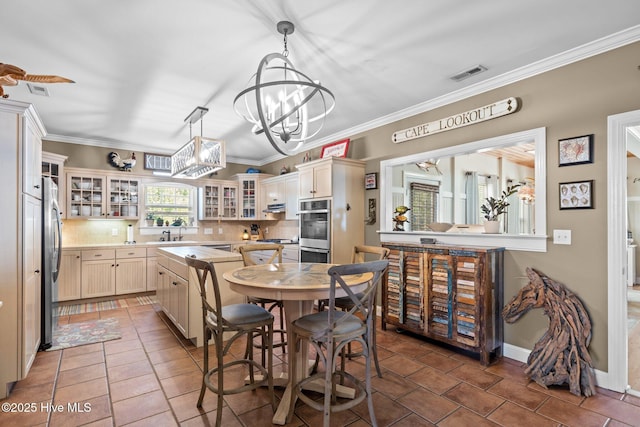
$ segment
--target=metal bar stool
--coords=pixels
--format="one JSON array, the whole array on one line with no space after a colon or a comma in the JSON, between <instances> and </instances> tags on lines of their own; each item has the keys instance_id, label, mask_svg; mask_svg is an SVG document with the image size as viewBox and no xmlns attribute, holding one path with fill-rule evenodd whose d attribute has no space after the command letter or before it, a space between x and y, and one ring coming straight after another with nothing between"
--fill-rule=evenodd
<instances>
[{"instance_id":1,"label":"metal bar stool","mask_svg":"<svg viewBox=\"0 0 640 427\"><path fill-rule=\"evenodd\" d=\"M188 266L195 269L197 275L202 303L204 347L204 364L202 386L196 407L201 408L206 388L217 394L217 403L216 426L220 427L224 395L236 394L255 389L267 384L271 398L273 411L276 407L273 385L273 353L272 349L274 316L262 307L252 304L235 304L222 306L219 287L213 263L202 261L189 256L184 258ZM253 351L247 351L245 359L233 360L225 363L223 359L233 342L243 336L247 336L247 349L251 348L254 335L260 335L266 345L267 359L267 366L259 364L253 360ZM237 365L245 365L249 372L249 383L229 389L224 389L224 370ZM216 366L209 370L209 341L213 337L216 354ZM207 282L212 284L214 305L210 304L207 298ZM263 376L261 380L255 379L255 369ZM225 343L223 339L225 333L233 334ZM217 384L211 381L211 375L217 375Z\"/></svg>"}]
</instances>

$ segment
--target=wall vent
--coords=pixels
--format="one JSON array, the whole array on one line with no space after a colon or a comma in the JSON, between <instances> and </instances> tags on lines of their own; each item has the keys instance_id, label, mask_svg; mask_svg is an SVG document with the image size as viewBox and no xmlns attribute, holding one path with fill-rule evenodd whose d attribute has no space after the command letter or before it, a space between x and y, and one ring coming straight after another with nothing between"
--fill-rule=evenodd
<instances>
[{"instance_id":1,"label":"wall vent","mask_svg":"<svg viewBox=\"0 0 640 427\"><path fill-rule=\"evenodd\" d=\"M449 78L452 80L458 82L485 71L487 71L487 68L481 65L477 65L467 70L461 72Z\"/></svg>"},{"instance_id":2,"label":"wall vent","mask_svg":"<svg viewBox=\"0 0 640 427\"><path fill-rule=\"evenodd\" d=\"M28 88L31 93L35 95L44 96L49 97L49 93L47 88L43 86L36 85L29 83L27 83Z\"/></svg>"}]
</instances>

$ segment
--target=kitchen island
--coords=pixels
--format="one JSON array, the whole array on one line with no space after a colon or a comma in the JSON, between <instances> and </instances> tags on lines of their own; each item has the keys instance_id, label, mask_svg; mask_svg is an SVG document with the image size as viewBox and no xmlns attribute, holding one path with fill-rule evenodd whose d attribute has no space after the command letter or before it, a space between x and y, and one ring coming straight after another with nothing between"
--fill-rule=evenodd
<instances>
[{"instance_id":1,"label":"kitchen island","mask_svg":"<svg viewBox=\"0 0 640 427\"><path fill-rule=\"evenodd\" d=\"M238 253L229 252L200 246L159 247L156 253L158 277L156 295L158 303L164 312L186 338L192 340L197 347L203 346L202 307L198 279L194 270L187 267L185 260L185 256L193 256L200 260L213 262L215 269L223 305L241 303L245 302L245 297L231 290L228 283L223 277L224 273L243 266L242 256ZM208 292L207 296L209 301L213 306L212 292ZM208 282L208 287L212 286Z\"/></svg>"}]
</instances>

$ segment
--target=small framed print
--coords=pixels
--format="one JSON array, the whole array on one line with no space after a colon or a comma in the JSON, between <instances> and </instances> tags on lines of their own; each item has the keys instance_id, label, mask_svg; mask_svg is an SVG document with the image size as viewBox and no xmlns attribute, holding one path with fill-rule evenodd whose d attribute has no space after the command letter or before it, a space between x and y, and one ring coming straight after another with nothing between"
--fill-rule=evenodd
<instances>
[{"instance_id":1,"label":"small framed print","mask_svg":"<svg viewBox=\"0 0 640 427\"><path fill-rule=\"evenodd\" d=\"M365 175L365 189L369 190L370 189L377 189L377 173L368 173L366 174Z\"/></svg>"},{"instance_id":2,"label":"small framed print","mask_svg":"<svg viewBox=\"0 0 640 427\"><path fill-rule=\"evenodd\" d=\"M559 166L566 166L583 164L588 163L593 163L593 144L594 134L581 136L559 140Z\"/></svg>"},{"instance_id":3,"label":"small framed print","mask_svg":"<svg viewBox=\"0 0 640 427\"><path fill-rule=\"evenodd\" d=\"M581 181L562 183L559 184L559 189L560 209L593 209L593 194L594 180L588 180L586 181Z\"/></svg>"},{"instance_id":4,"label":"small framed print","mask_svg":"<svg viewBox=\"0 0 640 427\"><path fill-rule=\"evenodd\" d=\"M347 138L336 142L325 145L322 147L321 154L320 158L336 157L340 157L345 158L347 154L350 139Z\"/></svg>"}]
</instances>

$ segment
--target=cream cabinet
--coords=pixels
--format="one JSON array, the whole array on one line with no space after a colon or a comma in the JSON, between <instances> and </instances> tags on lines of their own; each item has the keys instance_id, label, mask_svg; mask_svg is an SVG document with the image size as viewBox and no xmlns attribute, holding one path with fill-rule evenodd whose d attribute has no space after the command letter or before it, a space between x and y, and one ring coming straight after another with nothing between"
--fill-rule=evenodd
<instances>
[{"instance_id":1,"label":"cream cabinet","mask_svg":"<svg viewBox=\"0 0 640 427\"><path fill-rule=\"evenodd\" d=\"M67 201L66 208L68 218L106 218L137 219L139 215L140 200L139 199L140 183L138 179L131 179L126 174L116 175L104 175L86 170L68 169L66 175Z\"/></svg>"},{"instance_id":2,"label":"cream cabinet","mask_svg":"<svg viewBox=\"0 0 640 427\"><path fill-rule=\"evenodd\" d=\"M147 290L147 261L145 248L135 248L130 248L116 249L116 284L115 291L116 295L128 294L129 293L143 292Z\"/></svg>"},{"instance_id":3,"label":"cream cabinet","mask_svg":"<svg viewBox=\"0 0 640 427\"><path fill-rule=\"evenodd\" d=\"M81 292L82 298L88 298L115 295L116 272L115 265L115 250L111 249L99 250L83 250L81 255L82 263L81 273L82 281Z\"/></svg>"},{"instance_id":4,"label":"cream cabinet","mask_svg":"<svg viewBox=\"0 0 640 427\"><path fill-rule=\"evenodd\" d=\"M332 196L332 181L333 183L332 167L331 159L324 159L295 166L299 169L299 199L324 198Z\"/></svg>"},{"instance_id":5,"label":"cream cabinet","mask_svg":"<svg viewBox=\"0 0 640 427\"><path fill-rule=\"evenodd\" d=\"M58 186L58 204L62 209L61 215L64 219L66 216L66 206L65 199L66 195L65 191L66 185L64 171L64 164L67 160L67 156L46 152L42 152L41 173L42 171L42 177L50 177L54 183Z\"/></svg>"},{"instance_id":6,"label":"cream cabinet","mask_svg":"<svg viewBox=\"0 0 640 427\"><path fill-rule=\"evenodd\" d=\"M238 219L238 186L237 182L232 182L222 181L203 186L198 189L199 198L198 209L198 220L234 219Z\"/></svg>"},{"instance_id":7,"label":"cream cabinet","mask_svg":"<svg viewBox=\"0 0 640 427\"><path fill-rule=\"evenodd\" d=\"M81 251L77 250L67 250L63 249L62 254L60 271L58 279L58 291L56 296L54 292L54 298L57 297L57 301L66 301L79 299L82 297L81 292Z\"/></svg>"},{"instance_id":8,"label":"cream cabinet","mask_svg":"<svg viewBox=\"0 0 640 427\"><path fill-rule=\"evenodd\" d=\"M260 219L260 209L261 204L260 195L260 181L265 178L272 176L267 174L253 173L245 173L241 174L236 174L235 177L238 181L239 185L239 193L238 197L239 209L239 219L243 220L254 219Z\"/></svg>"},{"instance_id":9,"label":"cream cabinet","mask_svg":"<svg viewBox=\"0 0 640 427\"><path fill-rule=\"evenodd\" d=\"M162 309L169 318L185 337L189 337L189 280L188 269L186 263L166 256L158 256L158 273L159 277L158 282L157 299Z\"/></svg>"},{"instance_id":10,"label":"cream cabinet","mask_svg":"<svg viewBox=\"0 0 640 427\"><path fill-rule=\"evenodd\" d=\"M41 253L41 140L45 130L33 106L27 103L0 98L0 145L2 149L0 180L3 184L2 196L3 220L6 225L2 232L2 242L4 249L0 258L0 271L2 275L0 282L0 300L2 304L0 311L0 324L2 328L0 335L0 399L7 397L8 385L27 376L40 343L41 283L40 265Z\"/></svg>"},{"instance_id":11,"label":"cream cabinet","mask_svg":"<svg viewBox=\"0 0 640 427\"><path fill-rule=\"evenodd\" d=\"M23 335L23 353L22 375L26 376L34 360L40 344L41 330L41 253L40 248L42 237L42 204L41 200L24 195L24 244L23 250L24 256L23 273L22 313Z\"/></svg>"},{"instance_id":12,"label":"cream cabinet","mask_svg":"<svg viewBox=\"0 0 640 427\"><path fill-rule=\"evenodd\" d=\"M157 257L147 255L146 262L146 274L147 278L146 283L146 291L157 291L157 282L158 270Z\"/></svg>"},{"instance_id":13,"label":"cream cabinet","mask_svg":"<svg viewBox=\"0 0 640 427\"><path fill-rule=\"evenodd\" d=\"M285 209L284 220L297 220L298 208L299 180L297 171L295 172L265 179L260 182L262 210L267 209L267 206L273 204L285 204ZM282 219L282 217L267 213L261 212L262 219Z\"/></svg>"}]
</instances>

